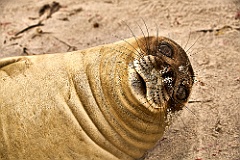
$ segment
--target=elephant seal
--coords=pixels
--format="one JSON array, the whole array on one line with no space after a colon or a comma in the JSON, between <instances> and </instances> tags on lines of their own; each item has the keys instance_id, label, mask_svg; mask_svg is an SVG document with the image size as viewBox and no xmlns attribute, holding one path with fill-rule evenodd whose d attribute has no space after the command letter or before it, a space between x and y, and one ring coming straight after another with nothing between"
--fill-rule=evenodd
<instances>
[{"instance_id":1,"label":"elephant seal","mask_svg":"<svg viewBox=\"0 0 240 160\"><path fill-rule=\"evenodd\" d=\"M168 123L167 118L168 113L182 109L189 97L193 83L193 70L186 54L180 46L170 39L163 37L149 36L129 39L84 50L65 53L5 58L0 60L0 159L126 159L138 159L161 138Z\"/></svg>"}]
</instances>

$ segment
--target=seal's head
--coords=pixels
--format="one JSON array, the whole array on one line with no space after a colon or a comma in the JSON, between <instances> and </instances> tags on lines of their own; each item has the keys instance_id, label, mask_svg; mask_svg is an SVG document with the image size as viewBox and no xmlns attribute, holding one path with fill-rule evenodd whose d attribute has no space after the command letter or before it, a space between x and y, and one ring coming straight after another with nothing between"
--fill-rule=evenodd
<instances>
[{"instance_id":1,"label":"seal's head","mask_svg":"<svg viewBox=\"0 0 240 160\"><path fill-rule=\"evenodd\" d=\"M147 101L146 104L148 104L151 111L157 112L162 110L167 111L174 111L182 109L182 108L188 100L194 80L194 73L191 65L186 53L178 44L171 40L165 37L150 37L146 38L141 38L138 43L142 44L138 46L145 46L142 48L140 48L139 53L141 53L140 58L133 60L133 67L137 75L132 83L136 83L136 79L140 85L132 85L133 87L141 87L141 92L139 89L133 89L138 92L138 96Z\"/></svg>"}]
</instances>

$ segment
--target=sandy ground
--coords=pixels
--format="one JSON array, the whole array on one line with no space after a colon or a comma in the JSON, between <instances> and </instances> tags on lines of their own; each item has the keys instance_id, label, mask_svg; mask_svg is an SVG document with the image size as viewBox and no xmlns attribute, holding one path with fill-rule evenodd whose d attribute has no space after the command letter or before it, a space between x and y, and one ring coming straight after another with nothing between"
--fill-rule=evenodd
<instances>
[{"instance_id":1,"label":"sandy ground","mask_svg":"<svg viewBox=\"0 0 240 160\"><path fill-rule=\"evenodd\" d=\"M160 35L169 37L183 46L187 51L196 74L196 80L191 97L191 101L196 101L193 103L189 103L186 108L175 116L173 123L166 132L162 140L159 141L153 149L146 154L145 159L148 160L209 160L240 160L240 44L240 0L197 0L193 1L189 0L133 0L129 1L117 0L56 0L61 6L61 7L49 0L0 0L0 27L1 31L0 40L0 57L6 57L10 56L53 53L84 49L89 47L116 41L133 36L125 23L127 23L135 35L142 35L138 23L147 35L145 26L142 19L146 22L150 35L156 35L157 27ZM46 12L39 17L39 9L49 3L49 7L45 6ZM21 32L24 29L30 26L38 24L40 20L44 26L37 26ZM46 8L53 8L51 12Z\"/></svg>"}]
</instances>

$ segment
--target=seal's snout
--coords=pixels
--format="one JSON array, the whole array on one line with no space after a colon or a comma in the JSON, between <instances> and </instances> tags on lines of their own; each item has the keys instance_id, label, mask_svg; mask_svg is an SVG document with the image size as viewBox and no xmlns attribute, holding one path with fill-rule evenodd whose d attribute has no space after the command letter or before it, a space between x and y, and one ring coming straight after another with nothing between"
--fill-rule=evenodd
<instances>
[{"instance_id":1,"label":"seal's snout","mask_svg":"<svg viewBox=\"0 0 240 160\"><path fill-rule=\"evenodd\" d=\"M133 63L134 69L138 76L138 81L141 82L141 89L142 87L145 92L143 92L143 96L151 106L154 109L166 109L168 100L170 99L170 94L174 91L172 91L174 80L173 76L174 74L168 65L161 60L161 59L156 56L150 55L146 56L144 56L138 60L134 60Z\"/></svg>"}]
</instances>

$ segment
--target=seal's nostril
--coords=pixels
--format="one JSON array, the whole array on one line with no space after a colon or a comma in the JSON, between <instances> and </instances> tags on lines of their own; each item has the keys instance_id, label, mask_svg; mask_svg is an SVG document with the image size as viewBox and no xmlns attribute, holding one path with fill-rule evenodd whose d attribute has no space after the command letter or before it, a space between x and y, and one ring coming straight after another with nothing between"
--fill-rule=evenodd
<instances>
[{"instance_id":1,"label":"seal's nostril","mask_svg":"<svg viewBox=\"0 0 240 160\"><path fill-rule=\"evenodd\" d=\"M172 88L174 85L174 79L175 81L174 76L174 72L170 70L170 71L165 72L162 76L163 80L164 84L165 83L168 90L172 89Z\"/></svg>"}]
</instances>

